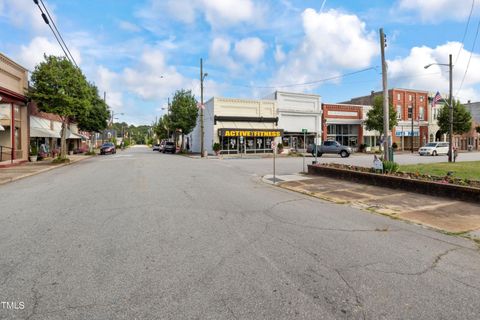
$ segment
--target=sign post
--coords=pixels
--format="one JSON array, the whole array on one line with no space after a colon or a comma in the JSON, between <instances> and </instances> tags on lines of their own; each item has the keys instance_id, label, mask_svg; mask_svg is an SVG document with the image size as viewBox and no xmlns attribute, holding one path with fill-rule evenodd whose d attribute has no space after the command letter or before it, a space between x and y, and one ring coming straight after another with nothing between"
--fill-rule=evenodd
<instances>
[{"instance_id":1,"label":"sign post","mask_svg":"<svg viewBox=\"0 0 480 320\"><path fill-rule=\"evenodd\" d=\"M302 172L305 173L305 154L307 150L306 139L306 135L308 131L307 129L302 129L302 132L304 136L304 146L303 161Z\"/></svg>"},{"instance_id":2,"label":"sign post","mask_svg":"<svg viewBox=\"0 0 480 320\"><path fill-rule=\"evenodd\" d=\"M276 181L275 163L276 155L276 149L277 145L275 141L272 141L271 146L271 147L273 151L273 182L275 185Z\"/></svg>"}]
</instances>

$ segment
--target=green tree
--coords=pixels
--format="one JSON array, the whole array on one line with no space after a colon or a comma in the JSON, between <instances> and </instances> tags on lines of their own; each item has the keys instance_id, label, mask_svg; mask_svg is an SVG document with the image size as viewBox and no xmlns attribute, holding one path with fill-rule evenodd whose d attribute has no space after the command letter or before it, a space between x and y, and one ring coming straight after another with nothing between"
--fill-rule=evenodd
<instances>
[{"instance_id":1,"label":"green tree","mask_svg":"<svg viewBox=\"0 0 480 320\"><path fill-rule=\"evenodd\" d=\"M92 94L92 90L80 69L72 65L72 63L63 57L48 56L44 55L45 60L36 66L31 77L31 86L27 94L28 97L36 102L40 110L45 112L54 113L60 116L62 120L61 143L61 147L60 158L66 158L66 136L68 123L78 117L87 113L86 110L91 102Z\"/></svg>"},{"instance_id":2,"label":"green tree","mask_svg":"<svg viewBox=\"0 0 480 320\"><path fill-rule=\"evenodd\" d=\"M104 100L100 98L98 93L98 89L94 84L89 84L90 90L91 90L90 103L76 118L79 128L84 131L97 132L106 129L108 124L108 120L110 117L110 113L106 104Z\"/></svg>"},{"instance_id":3,"label":"green tree","mask_svg":"<svg viewBox=\"0 0 480 320\"><path fill-rule=\"evenodd\" d=\"M458 100L455 100L453 104L453 134L462 134L467 132L471 130L472 124L472 117L470 113L465 106L461 104ZM450 111L448 106L444 105L440 110L437 118L438 124L442 133L449 133L449 113Z\"/></svg>"},{"instance_id":4,"label":"green tree","mask_svg":"<svg viewBox=\"0 0 480 320\"><path fill-rule=\"evenodd\" d=\"M158 139L162 140L163 139L168 139L170 122L168 115L163 115L158 121L154 127L154 131Z\"/></svg>"},{"instance_id":5,"label":"green tree","mask_svg":"<svg viewBox=\"0 0 480 320\"><path fill-rule=\"evenodd\" d=\"M176 91L172 101L169 118L172 130L181 130L182 138L181 149L183 150L184 135L192 132L196 125L198 114L197 102L192 92L183 89Z\"/></svg>"},{"instance_id":6,"label":"green tree","mask_svg":"<svg viewBox=\"0 0 480 320\"><path fill-rule=\"evenodd\" d=\"M369 130L375 130L383 133L384 126L383 123L383 96L379 95L374 97L373 105L372 109L369 110L367 114L367 120L365 121L366 129ZM393 127L397 125L398 121L397 120L397 114L391 103L389 103L389 130L392 130Z\"/></svg>"}]
</instances>

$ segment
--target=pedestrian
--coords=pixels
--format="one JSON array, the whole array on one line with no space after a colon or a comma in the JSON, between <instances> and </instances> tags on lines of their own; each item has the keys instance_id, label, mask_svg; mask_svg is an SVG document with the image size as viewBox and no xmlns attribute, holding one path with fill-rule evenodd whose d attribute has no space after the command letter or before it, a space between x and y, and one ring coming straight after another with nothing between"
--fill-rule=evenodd
<instances>
[{"instance_id":1,"label":"pedestrian","mask_svg":"<svg viewBox=\"0 0 480 320\"><path fill-rule=\"evenodd\" d=\"M453 148L453 162L456 162L456 159L458 155L458 150L456 146Z\"/></svg>"}]
</instances>

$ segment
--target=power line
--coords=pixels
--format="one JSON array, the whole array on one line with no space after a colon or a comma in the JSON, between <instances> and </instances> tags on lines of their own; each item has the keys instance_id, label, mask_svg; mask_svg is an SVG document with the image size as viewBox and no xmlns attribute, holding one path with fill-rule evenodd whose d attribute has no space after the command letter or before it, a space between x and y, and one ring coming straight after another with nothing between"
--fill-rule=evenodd
<instances>
[{"instance_id":1,"label":"power line","mask_svg":"<svg viewBox=\"0 0 480 320\"><path fill-rule=\"evenodd\" d=\"M55 29L57 30L58 34L53 29L47 16L42 9L42 7L40 7L39 0L33 0L34 2L38 7L41 13L41 15L44 21L49 27L56 39L61 48L64 53L66 58L78 68L78 66L73 58L73 56L71 57L67 54L67 50L70 53L66 44L65 45L64 41L62 46L63 37L61 42L61 39L60 41L61 36L56 27L55 25ZM40 1L44 7L49 17L51 17L50 16L42 0L40 0ZM52 18L52 22L54 25L54 23Z\"/></svg>"},{"instance_id":2,"label":"power line","mask_svg":"<svg viewBox=\"0 0 480 320\"><path fill-rule=\"evenodd\" d=\"M375 70L378 68L376 67L370 67L364 69L332 77L322 79L308 82L292 84L279 85L271 86L261 86L239 85L230 85L233 86L261 89L268 89L283 88L301 86L306 86L310 85L324 82L338 79L346 77L352 75L364 72L371 70Z\"/></svg>"},{"instance_id":3,"label":"power line","mask_svg":"<svg viewBox=\"0 0 480 320\"><path fill-rule=\"evenodd\" d=\"M46 12L49 19L52 23L63 44L69 54L71 58L71 59L77 68L78 68L78 66L74 58L64 40L54 21L54 20L51 16L48 9L47 8L44 3L43 0L40 0L41 3Z\"/></svg>"},{"instance_id":4,"label":"power line","mask_svg":"<svg viewBox=\"0 0 480 320\"><path fill-rule=\"evenodd\" d=\"M475 4L475 0L472 0L472 4L467 22L463 37L461 42L463 43L459 49L454 65L456 65L458 61L461 51L462 50L464 46L464 42L468 31L469 25L473 11Z\"/></svg>"},{"instance_id":5,"label":"power line","mask_svg":"<svg viewBox=\"0 0 480 320\"><path fill-rule=\"evenodd\" d=\"M478 36L480 28L480 19L478 23L474 40L470 54L466 69L462 79L460 87L457 89L456 96L462 88L468 71L471 60Z\"/></svg>"}]
</instances>

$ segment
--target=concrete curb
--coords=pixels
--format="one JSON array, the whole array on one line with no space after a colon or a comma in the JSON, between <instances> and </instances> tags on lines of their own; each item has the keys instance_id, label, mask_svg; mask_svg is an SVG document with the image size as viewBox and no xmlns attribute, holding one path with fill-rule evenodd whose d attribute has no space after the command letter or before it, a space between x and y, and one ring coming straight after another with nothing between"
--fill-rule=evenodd
<instances>
[{"instance_id":1,"label":"concrete curb","mask_svg":"<svg viewBox=\"0 0 480 320\"><path fill-rule=\"evenodd\" d=\"M29 177L45 172L50 171L54 169L59 168L77 163L93 157L95 156L85 156L85 158L82 158L72 162L55 165L53 165L43 169L18 176L7 179L4 181L0 181L0 185L2 185L16 181Z\"/></svg>"}]
</instances>

